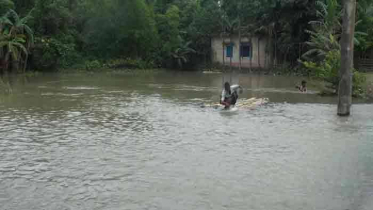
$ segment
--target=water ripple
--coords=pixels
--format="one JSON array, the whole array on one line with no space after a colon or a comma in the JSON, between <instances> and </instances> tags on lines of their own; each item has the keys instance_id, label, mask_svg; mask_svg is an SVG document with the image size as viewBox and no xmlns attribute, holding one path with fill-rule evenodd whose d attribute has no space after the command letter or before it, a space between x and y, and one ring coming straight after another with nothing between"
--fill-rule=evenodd
<instances>
[{"instance_id":1,"label":"water ripple","mask_svg":"<svg viewBox=\"0 0 373 210\"><path fill-rule=\"evenodd\" d=\"M124 90L87 84L79 86L69 85L49 88L49 82L37 91L45 91L39 96L33 93L36 98L17 99L23 104L1 105L0 114L0 196L1 210L26 209L193 209L323 209L330 210L353 209L371 209L373 197L373 153L373 124L372 105L354 105L352 117L342 119L335 116L335 105L273 103L251 110L240 110L230 113L212 108L200 108L199 103L213 100L209 97L201 97L200 92L207 91L208 87L192 85L165 85L153 84L146 90L128 88ZM174 97L165 96L169 90L176 87L183 91L173 90Z\"/></svg>"}]
</instances>

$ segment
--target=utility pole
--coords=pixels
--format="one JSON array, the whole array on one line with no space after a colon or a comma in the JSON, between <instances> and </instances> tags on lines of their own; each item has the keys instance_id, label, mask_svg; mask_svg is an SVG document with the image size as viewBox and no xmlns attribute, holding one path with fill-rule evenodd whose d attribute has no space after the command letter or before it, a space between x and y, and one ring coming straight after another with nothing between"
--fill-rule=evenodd
<instances>
[{"instance_id":1,"label":"utility pole","mask_svg":"<svg viewBox=\"0 0 373 210\"><path fill-rule=\"evenodd\" d=\"M356 0L344 0L343 13L343 29L341 41L341 68L339 73L340 83L339 81L338 96L339 100L338 105L338 116L349 116L352 102L352 77L353 63L354 41L353 43L355 28Z\"/></svg>"}]
</instances>

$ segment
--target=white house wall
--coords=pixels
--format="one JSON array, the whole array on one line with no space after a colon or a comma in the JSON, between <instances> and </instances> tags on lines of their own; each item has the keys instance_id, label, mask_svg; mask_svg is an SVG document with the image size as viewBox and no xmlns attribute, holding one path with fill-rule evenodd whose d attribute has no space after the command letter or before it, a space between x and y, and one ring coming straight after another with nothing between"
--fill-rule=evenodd
<instances>
[{"instance_id":1,"label":"white house wall","mask_svg":"<svg viewBox=\"0 0 373 210\"><path fill-rule=\"evenodd\" d=\"M266 56L265 48L267 43L266 39L260 39L260 49L258 49L258 37L253 37L252 40L252 47L251 45L252 50L251 54L252 58L251 63L252 61L252 67L256 68L257 67L267 67L270 60L270 56L268 55ZM211 44L212 48L212 62L223 64L223 46L221 37L214 37ZM239 41L237 36L232 36L231 42L234 44L233 49L232 66L239 66ZM242 57L242 67L250 67L250 57ZM226 49L225 47L224 52L225 65L230 65L230 58L226 56ZM246 37L241 38L241 43L248 43L251 41ZM224 47L230 43L230 38L224 38L225 43ZM260 55L260 66L258 58ZM267 64L264 63L267 61Z\"/></svg>"}]
</instances>

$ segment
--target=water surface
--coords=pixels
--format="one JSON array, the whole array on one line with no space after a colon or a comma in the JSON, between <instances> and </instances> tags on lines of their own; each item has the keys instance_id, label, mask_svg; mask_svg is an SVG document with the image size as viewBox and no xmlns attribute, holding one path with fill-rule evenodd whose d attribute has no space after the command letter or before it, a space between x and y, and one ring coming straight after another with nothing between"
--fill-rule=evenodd
<instances>
[{"instance_id":1,"label":"water surface","mask_svg":"<svg viewBox=\"0 0 373 210\"><path fill-rule=\"evenodd\" d=\"M311 85L309 93L303 94L295 91L294 86L300 78L244 75L230 77L217 74L183 73L169 72L149 74L134 73L120 74L53 74L24 79L16 78L12 81L13 95L2 96L0 104L0 209L14 210L27 209L163 209L204 209L240 209L280 210L284 209L363 210L373 209L373 104L354 104L351 118L337 118L336 113L336 99L319 97ZM240 109L234 113L211 108L201 108L201 104L216 102L220 94L222 79L240 83L245 90L241 98L266 97L272 102L253 110Z\"/></svg>"}]
</instances>

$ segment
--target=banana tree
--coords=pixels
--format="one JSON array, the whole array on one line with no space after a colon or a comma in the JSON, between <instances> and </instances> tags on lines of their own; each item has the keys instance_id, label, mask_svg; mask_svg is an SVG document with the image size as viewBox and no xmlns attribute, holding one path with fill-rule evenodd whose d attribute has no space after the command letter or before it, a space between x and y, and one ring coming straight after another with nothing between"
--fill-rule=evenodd
<instances>
[{"instance_id":1,"label":"banana tree","mask_svg":"<svg viewBox=\"0 0 373 210\"><path fill-rule=\"evenodd\" d=\"M186 43L177 48L172 54L173 58L177 61L179 68L182 68L183 64L188 62L188 54L192 53L196 53L196 51L188 46L191 44L191 41L190 41Z\"/></svg>"},{"instance_id":2,"label":"banana tree","mask_svg":"<svg viewBox=\"0 0 373 210\"><path fill-rule=\"evenodd\" d=\"M325 4L323 1L317 1L317 4L319 7L317 11L317 15L319 16L320 20L315 21L311 21L309 24L312 26L313 30L305 30L306 33L310 34L311 38L306 44L311 48L301 56L307 60L311 60L311 55L316 55L316 60L320 61L326 57L327 53L333 50L341 50L340 42L342 31L342 25L340 21L342 14L341 8L337 1L338 0L327 0ZM358 46L360 43L358 39L359 36L366 36L367 34L363 32L355 31L353 39L354 43ZM359 24L360 20L355 23L355 26Z\"/></svg>"},{"instance_id":3,"label":"banana tree","mask_svg":"<svg viewBox=\"0 0 373 210\"><path fill-rule=\"evenodd\" d=\"M19 63L23 61L24 65L22 68L24 72L27 65L28 56L29 52L28 54L30 48L34 42L33 30L26 24L31 18L31 11L26 17L20 18L18 14L13 10L9 10L0 20L0 34L2 34L4 40L0 52L0 56L3 57L3 62L9 62L9 56L12 57L12 61L14 62L14 68L19 70ZM8 69L8 64L4 64L6 69ZM27 53L24 53L24 49L25 49ZM14 53L19 53L15 56ZM15 49L21 49L19 50L13 50Z\"/></svg>"},{"instance_id":4,"label":"banana tree","mask_svg":"<svg viewBox=\"0 0 373 210\"><path fill-rule=\"evenodd\" d=\"M3 33L0 37L0 44L1 58L1 62L3 66L3 70L8 70L10 60L11 61L18 61L23 54L27 59L28 55L28 51L24 45L25 41L24 37L22 35L12 36L8 33Z\"/></svg>"}]
</instances>

